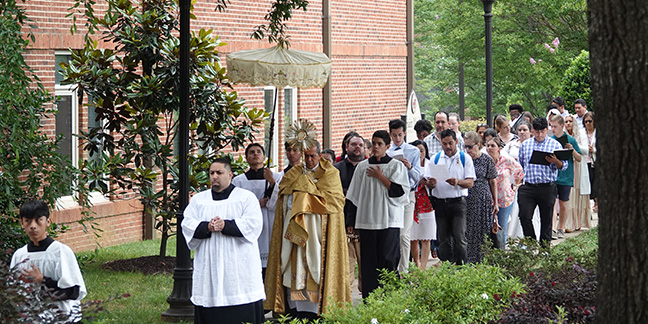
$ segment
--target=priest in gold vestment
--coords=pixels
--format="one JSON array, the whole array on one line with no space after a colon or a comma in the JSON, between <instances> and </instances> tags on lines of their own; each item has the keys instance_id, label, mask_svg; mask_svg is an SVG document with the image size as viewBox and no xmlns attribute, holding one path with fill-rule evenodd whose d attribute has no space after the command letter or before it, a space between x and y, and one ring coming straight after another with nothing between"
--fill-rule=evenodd
<instances>
[{"instance_id":1,"label":"priest in gold vestment","mask_svg":"<svg viewBox=\"0 0 648 324\"><path fill-rule=\"evenodd\" d=\"M344 304L351 301L351 291L348 273L349 267L343 208L345 201L338 171L330 162L320 157L320 144L316 142L310 148L304 151L304 163L293 167L284 175L279 184L279 193L271 239L269 257L265 281L266 287L266 300L263 308L282 314L287 313L302 318L313 318L326 311L334 303Z\"/></svg>"}]
</instances>

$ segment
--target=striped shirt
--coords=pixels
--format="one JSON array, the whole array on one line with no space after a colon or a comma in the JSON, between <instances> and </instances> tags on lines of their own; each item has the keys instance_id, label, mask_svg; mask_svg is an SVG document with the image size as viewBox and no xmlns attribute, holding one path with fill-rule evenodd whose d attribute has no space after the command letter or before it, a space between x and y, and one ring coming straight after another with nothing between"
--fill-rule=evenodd
<instances>
[{"instance_id":1,"label":"striped shirt","mask_svg":"<svg viewBox=\"0 0 648 324\"><path fill-rule=\"evenodd\" d=\"M534 138L529 139L523 142L519 151L519 162L522 166L524 170L524 179L525 183L534 184L540 184L544 183L555 182L557 178L559 170L566 170L568 166L568 161L560 161L564 164L561 169L558 169L556 165L552 163L548 165L534 164L529 163L532 154L534 150L546 152L553 152L558 149L562 149L562 145L556 140L546 136L543 141L539 142Z\"/></svg>"},{"instance_id":2,"label":"striped shirt","mask_svg":"<svg viewBox=\"0 0 648 324\"><path fill-rule=\"evenodd\" d=\"M443 147L441 142L437 135L436 131L430 134L424 138L424 142L425 142L428 148L428 152L429 154L428 159L432 159L432 158L438 151L443 151ZM465 152L464 140L462 136L457 136L457 145L456 143L457 150Z\"/></svg>"}]
</instances>

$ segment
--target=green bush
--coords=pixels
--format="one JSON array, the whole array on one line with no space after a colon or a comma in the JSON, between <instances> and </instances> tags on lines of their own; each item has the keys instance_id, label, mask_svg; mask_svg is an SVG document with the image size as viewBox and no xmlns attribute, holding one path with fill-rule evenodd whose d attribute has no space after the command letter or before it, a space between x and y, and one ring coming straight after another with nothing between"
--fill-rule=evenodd
<instances>
[{"instance_id":1,"label":"green bush","mask_svg":"<svg viewBox=\"0 0 648 324\"><path fill-rule=\"evenodd\" d=\"M468 265L459 267L445 263L439 268L434 268L424 271L412 268L410 273L406 274L400 280L395 273L383 274L384 286L376 290L357 307L339 308L324 316L324 322L339 323L406 323L485 323L494 318L509 304L511 296L524 290L518 279L508 277L500 268L484 265Z\"/></svg>"},{"instance_id":2,"label":"green bush","mask_svg":"<svg viewBox=\"0 0 648 324\"><path fill-rule=\"evenodd\" d=\"M461 132L465 134L466 133L470 131L476 131L477 125L482 124L487 124L486 120L483 118L478 118L480 119L466 120L462 121L459 128Z\"/></svg>"},{"instance_id":3,"label":"green bush","mask_svg":"<svg viewBox=\"0 0 648 324\"><path fill-rule=\"evenodd\" d=\"M572 60L570 65L565 72L561 85L561 94L564 98L566 103L566 108L568 108L574 113L573 108L573 104L576 99L584 99L588 106L588 110L594 110L594 106L591 95L591 84L590 65L589 52L584 50L579 55Z\"/></svg>"},{"instance_id":4,"label":"green bush","mask_svg":"<svg viewBox=\"0 0 648 324\"><path fill-rule=\"evenodd\" d=\"M540 246L536 240L527 238L523 239L509 239L508 245L509 249L508 251L486 248L485 254L484 263L493 266L501 267L508 275L520 278L525 278L530 272L539 271L547 273L558 272L567 268L571 267L573 263L577 263L584 268L595 272L598 259L598 227L566 240L562 243L554 247L549 250Z\"/></svg>"}]
</instances>

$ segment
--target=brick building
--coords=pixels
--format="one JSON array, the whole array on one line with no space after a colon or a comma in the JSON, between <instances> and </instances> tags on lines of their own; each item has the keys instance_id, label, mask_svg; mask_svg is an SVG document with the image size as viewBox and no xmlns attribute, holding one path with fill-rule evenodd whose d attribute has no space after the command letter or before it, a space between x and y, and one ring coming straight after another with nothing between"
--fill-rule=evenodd
<instances>
[{"instance_id":1,"label":"brick building","mask_svg":"<svg viewBox=\"0 0 648 324\"><path fill-rule=\"evenodd\" d=\"M320 140L324 134L329 134L332 148L339 154L342 137L352 129L368 138L376 129L386 129L388 121L405 113L409 77L408 69L408 21L412 17L407 12L412 0L386 0L382 1L350 0L312 0L305 11L295 12L288 26L292 48L319 52L323 51L325 38L330 38L330 51L333 64L330 85L330 129L323 133L323 91L319 89L284 89L280 91L275 144L283 142L283 132L288 122L300 118L307 118L317 126ZM69 31L73 20L65 17L74 0L49 1L31 0L23 4L37 29L30 30L36 38L24 59L36 72L47 89L58 97L59 116L43 123L50 134L63 133L66 138L64 150L75 161L84 154L72 134L93 124L92 112L77 104L74 90L60 85L60 77L56 72L57 63L70 59L68 48L80 48L83 44L83 24L78 22L79 32L72 36ZM234 0L224 12L217 12L213 1L196 1L194 13L198 19L191 21L192 29L211 28L227 45L220 48L223 59L227 53L248 49L269 47L269 43L251 40L249 36L254 27L264 23L263 18L273 1ZM95 218L103 232L98 240L104 246L139 240L143 237L143 219L141 206L136 198L120 199L98 196L95 200ZM54 213L53 220L70 226L70 230L59 238L77 251L95 248L97 239L91 234L83 234L77 222L81 211L71 200L64 197L59 211ZM239 97L245 98L249 107L271 107L273 88L237 85ZM276 145L274 160L283 165L283 145ZM323 15L330 17L330 32L323 34ZM98 15L105 7L99 0L95 9ZM264 129L260 129L256 139L263 140Z\"/></svg>"}]
</instances>

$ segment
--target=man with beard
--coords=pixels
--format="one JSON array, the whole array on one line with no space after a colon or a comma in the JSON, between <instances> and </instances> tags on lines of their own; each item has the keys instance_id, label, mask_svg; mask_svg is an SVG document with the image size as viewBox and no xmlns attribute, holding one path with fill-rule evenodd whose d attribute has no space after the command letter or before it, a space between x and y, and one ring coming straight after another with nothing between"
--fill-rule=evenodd
<instances>
[{"instance_id":1,"label":"man with beard","mask_svg":"<svg viewBox=\"0 0 648 324\"><path fill-rule=\"evenodd\" d=\"M443 148L441 141L441 133L445 130L450 129L449 122L448 123L449 116L446 112L442 111L437 111L434 116L434 122L435 132L430 134L426 137L425 137L424 141L428 147L428 151L430 155L428 158L432 158L432 155L442 150ZM455 135L456 141L456 146L458 150L463 151L464 147L463 138Z\"/></svg>"},{"instance_id":2,"label":"man with beard","mask_svg":"<svg viewBox=\"0 0 648 324\"><path fill-rule=\"evenodd\" d=\"M210 166L209 175L212 188L194 195L184 212L184 218L181 224L183 234L190 249L195 251L191 302L195 305L194 323L241 323L245 322L256 323L264 323L263 300L265 296L262 275L261 263L257 241L263 226L262 213L258 200L252 192L231 185L232 176L231 163L227 158L217 158Z\"/></svg>"},{"instance_id":3,"label":"man with beard","mask_svg":"<svg viewBox=\"0 0 648 324\"><path fill-rule=\"evenodd\" d=\"M355 217L357 210L356 206L347 199L344 206L345 226L347 229L347 236L349 256L350 276L351 282L355 277L355 265L358 264L358 290L362 292L361 279L361 267L360 244L358 232L353 230ZM346 145L347 151L347 157L333 166L338 169L340 173L340 178L344 194L346 196L350 183L358 163L365 159L364 139L358 135L349 138Z\"/></svg>"}]
</instances>

